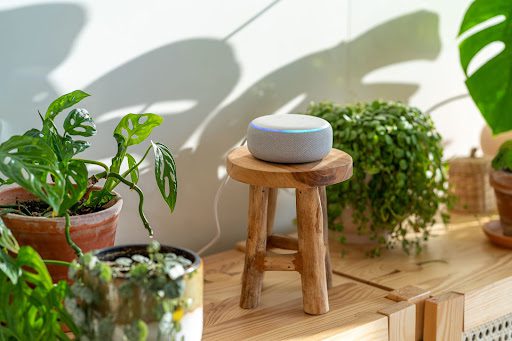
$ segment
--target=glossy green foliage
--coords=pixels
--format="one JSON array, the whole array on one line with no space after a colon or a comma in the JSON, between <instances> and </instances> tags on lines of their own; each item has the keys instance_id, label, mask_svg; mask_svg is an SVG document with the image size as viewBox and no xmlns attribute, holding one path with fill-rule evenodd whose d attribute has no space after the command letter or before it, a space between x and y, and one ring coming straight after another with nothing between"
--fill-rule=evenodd
<instances>
[{"instance_id":1,"label":"glossy green foliage","mask_svg":"<svg viewBox=\"0 0 512 341\"><path fill-rule=\"evenodd\" d=\"M64 299L68 293L68 287L66 282L62 281L57 284L53 284L45 264L37 252L29 246L19 247L7 228L0 222L0 340L70 340L61 328L63 324L76 334L78 330L69 313L65 310L63 305Z\"/></svg>"},{"instance_id":2,"label":"glossy green foliage","mask_svg":"<svg viewBox=\"0 0 512 341\"><path fill-rule=\"evenodd\" d=\"M98 161L80 159L75 156L89 147L89 142L77 138L89 138L96 134L96 127L90 114L84 109L77 108L70 110L63 122L63 126L60 130L55 124L54 119L65 110L77 104L89 95L82 91L77 90L60 97L51 103L44 117L40 114L42 125L41 129L32 128L21 136L14 136L0 145L0 180L0 185L16 183L35 195L50 206L53 211L45 212L45 216L64 216L99 210L115 197L113 190L122 182L139 193L139 212L144 226L152 235L152 230L143 213L143 193L137 186L139 179L139 167L147 155L150 149L154 149L156 181L164 200L172 211L176 202L176 169L173 157L168 148L161 144L151 142L142 158L137 161L127 149L146 140L154 129L162 123L163 119L155 114L128 114L122 118L113 133L118 148L110 166ZM86 164L94 164L103 167L103 172L89 176ZM107 179L101 190L91 190L93 186L102 178ZM121 166L128 163L128 170L121 174ZM77 246L74 251L79 251Z\"/></svg>"},{"instance_id":3,"label":"glossy green foliage","mask_svg":"<svg viewBox=\"0 0 512 341\"><path fill-rule=\"evenodd\" d=\"M164 200L173 212L176 203L177 193L176 166L172 154L167 147L159 143L152 143L153 151L154 151L155 163L154 168L156 181Z\"/></svg>"},{"instance_id":4,"label":"glossy green foliage","mask_svg":"<svg viewBox=\"0 0 512 341\"><path fill-rule=\"evenodd\" d=\"M510 0L475 0L470 6L464 17L459 34L464 36L459 47L461 64L467 76L466 84L471 96L481 112L484 118L495 134L512 130L512 116L510 112L512 105L512 7ZM480 51L490 44L497 42L504 43L504 49L488 61L472 74L468 76L468 67ZM473 29L490 19L497 19L494 24L473 33Z\"/></svg>"},{"instance_id":5,"label":"glossy green foliage","mask_svg":"<svg viewBox=\"0 0 512 341\"><path fill-rule=\"evenodd\" d=\"M96 134L96 127L91 117L88 112L84 109L73 109L68 115L65 120L63 125L65 133L71 135L78 135L86 137L92 136Z\"/></svg>"},{"instance_id":6,"label":"glossy green foliage","mask_svg":"<svg viewBox=\"0 0 512 341\"><path fill-rule=\"evenodd\" d=\"M502 144L497 154L492 162L492 167L496 170L500 170L505 171L512 172L512 139Z\"/></svg>"},{"instance_id":7,"label":"glossy green foliage","mask_svg":"<svg viewBox=\"0 0 512 341\"><path fill-rule=\"evenodd\" d=\"M343 226L337 219L345 209L351 206L354 210L353 219L360 232L379 242L381 246L386 245L391 248L398 241L407 253L412 248L419 252L421 245L421 239L427 239L429 235L429 228L434 222L439 208L450 202L445 166L442 160L443 151L440 136L435 129L432 120L417 109L399 103L379 101L343 107L328 103L312 104L306 113L328 120L333 128L333 146L346 152L352 156L354 169L352 178L348 181L327 187L330 227L343 231ZM376 248L373 254L378 254L381 248ZM414 236L408 236L408 232L415 232Z\"/></svg>"},{"instance_id":8,"label":"glossy green foliage","mask_svg":"<svg viewBox=\"0 0 512 341\"><path fill-rule=\"evenodd\" d=\"M64 95L58 98L50 104L45 115L45 119L53 120L56 116L64 110L73 106L77 104L82 100L90 95L80 90L76 90L72 92Z\"/></svg>"},{"instance_id":9,"label":"glossy green foliage","mask_svg":"<svg viewBox=\"0 0 512 341\"><path fill-rule=\"evenodd\" d=\"M29 136L14 136L0 145L0 170L2 174L37 196L50 205L54 210L58 211L63 200L65 179L58 162L57 157L52 149L43 139ZM49 177L53 179L54 185L48 182Z\"/></svg>"},{"instance_id":10,"label":"glossy green foliage","mask_svg":"<svg viewBox=\"0 0 512 341\"><path fill-rule=\"evenodd\" d=\"M123 117L114 131L114 135L119 135L123 137L125 141L125 145L128 146L139 144L149 137L153 129L161 124L163 120L159 115L148 113L143 114L128 114Z\"/></svg>"}]
</instances>

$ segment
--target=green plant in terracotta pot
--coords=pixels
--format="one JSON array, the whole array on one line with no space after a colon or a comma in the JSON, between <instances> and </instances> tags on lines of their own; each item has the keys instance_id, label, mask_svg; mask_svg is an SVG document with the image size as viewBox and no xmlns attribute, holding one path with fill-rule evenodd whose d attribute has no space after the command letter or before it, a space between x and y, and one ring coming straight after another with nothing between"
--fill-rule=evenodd
<instances>
[{"instance_id":1,"label":"green plant in terracotta pot","mask_svg":"<svg viewBox=\"0 0 512 341\"><path fill-rule=\"evenodd\" d=\"M378 255L382 246L391 247L398 242L406 252L412 250L421 251L421 241L428 239L431 225L435 223L438 210L451 203L446 174L446 166L442 159L443 153L440 136L437 132L430 117L416 109L401 103L382 101L343 106L339 106L328 102L309 105L307 114L321 117L329 122L333 129L333 146L352 155L354 166L353 177L347 182L327 187L329 226L334 229L343 232L341 240L345 241L347 235L359 234L367 237L377 245L371 250L372 255ZM442 210L443 221L448 219L447 214Z\"/></svg>"},{"instance_id":2,"label":"green plant in terracotta pot","mask_svg":"<svg viewBox=\"0 0 512 341\"><path fill-rule=\"evenodd\" d=\"M113 190L119 185L126 185L139 195L139 213L144 226L152 236L152 229L143 212L144 194L137 184L139 177L139 166L152 149L155 162L154 169L156 181L164 200L172 211L175 205L177 188L175 162L169 149L162 144L151 142L142 158L137 161L129 152L129 147L145 142L154 128L161 124L162 118L155 114L128 114L121 119L113 133L118 150L110 165L94 160L82 159L76 156L91 145L85 139L96 135L96 127L89 113L84 109L77 108L69 111L59 129L54 120L65 110L77 104L89 95L79 90L62 96L51 103L44 115L40 114L41 128L30 130L19 136L13 136L0 145L0 184L15 184L19 185L6 187L0 191L0 212L3 221L22 245L30 245L39 252L44 259L69 261L83 252L113 245L118 217L123 201ZM67 268L49 265L50 272L55 280L66 278ZM87 164L100 166L104 171L89 175ZM128 169L122 173L121 168L124 162L128 164ZM99 180L105 181L99 186Z\"/></svg>"},{"instance_id":3,"label":"green plant in terracotta pot","mask_svg":"<svg viewBox=\"0 0 512 341\"><path fill-rule=\"evenodd\" d=\"M474 0L464 15L459 34L461 39L459 47L461 65L466 75L466 85L471 96L494 135L512 130L512 98L511 94L512 84L512 32L510 28L512 24L512 7L509 0ZM502 144L492 163L493 170L490 175L490 181L495 190L501 224L505 235L512 236L512 139ZM475 70L471 70L470 64L478 59L477 54L493 44L499 48L496 54L491 56Z\"/></svg>"}]
</instances>

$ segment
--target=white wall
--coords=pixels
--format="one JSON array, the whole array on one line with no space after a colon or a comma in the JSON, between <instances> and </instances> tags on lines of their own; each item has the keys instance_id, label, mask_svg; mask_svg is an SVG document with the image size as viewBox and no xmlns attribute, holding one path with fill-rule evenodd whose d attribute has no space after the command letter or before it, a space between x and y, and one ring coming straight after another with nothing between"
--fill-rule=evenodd
<instances>
[{"instance_id":1,"label":"white wall","mask_svg":"<svg viewBox=\"0 0 512 341\"><path fill-rule=\"evenodd\" d=\"M466 93L458 57L456 38L458 27L469 0L323 0L319 1L265 0L172 1L168 0L134 1L119 0L43 1L3 0L0 4L0 138L4 139L38 124L36 109L43 111L55 96L76 89L82 89L92 94L84 103L97 122L99 133L92 141L94 145L84 156L108 161L116 149L111 133L119 118L127 112L153 112L163 114L166 122L154 132L153 139L169 145L177 157L179 193L176 211L171 216L161 200L150 168L142 178L141 185L146 193L146 211L161 242L180 245L197 250L214 235L214 223L212 205L215 192L225 174L224 159L226 152L243 138L248 122L256 116L278 112L288 113L303 110L309 102L328 99L343 103L376 98L397 99L410 102L424 110L449 97ZM447 156L466 154L472 145L477 145L483 122L470 99L466 98L435 110L432 115L445 138ZM230 181L224 192L220 206L222 238L210 252L231 247L234 242L245 237L247 187ZM117 243L148 240L136 213L137 202L134 194L120 188L125 198L125 206L118 232ZM291 229L294 215L294 198L291 192L281 192L276 227L284 231ZM144 151L144 145L133 148L138 156Z\"/></svg>"}]
</instances>

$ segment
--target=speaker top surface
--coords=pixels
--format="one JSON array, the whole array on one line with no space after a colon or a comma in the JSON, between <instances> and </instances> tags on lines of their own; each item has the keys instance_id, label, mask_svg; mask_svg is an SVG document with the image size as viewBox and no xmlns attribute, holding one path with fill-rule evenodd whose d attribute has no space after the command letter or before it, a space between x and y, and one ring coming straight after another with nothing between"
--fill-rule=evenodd
<instances>
[{"instance_id":1,"label":"speaker top surface","mask_svg":"<svg viewBox=\"0 0 512 341\"><path fill-rule=\"evenodd\" d=\"M275 115L268 115L259 117L253 120L249 125L253 128L264 131L282 133L309 133L330 128L330 126L328 122L320 118L313 116L298 114L277 114Z\"/></svg>"}]
</instances>

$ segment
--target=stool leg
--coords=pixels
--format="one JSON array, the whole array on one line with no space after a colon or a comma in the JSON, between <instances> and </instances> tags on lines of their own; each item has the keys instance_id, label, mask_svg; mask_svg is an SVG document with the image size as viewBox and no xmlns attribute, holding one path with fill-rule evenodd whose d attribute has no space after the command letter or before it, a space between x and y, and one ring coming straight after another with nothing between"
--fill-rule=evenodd
<instances>
[{"instance_id":1,"label":"stool leg","mask_svg":"<svg viewBox=\"0 0 512 341\"><path fill-rule=\"evenodd\" d=\"M269 188L268 200L267 217L267 237L271 236L273 227L276 209L277 197L278 192L278 188Z\"/></svg>"},{"instance_id":2,"label":"stool leg","mask_svg":"<svg viewBox=\"0 0 512 341\"><path fill-rule=\"evenodd\" d=\"M241 308L249 309L258 306L260 298L264 273L263 268L264 260L266 252L267 213L268 197L269 189L264 187L250 185L249 198L248 233L246 244L246 250L244 270L242 280L242 287L240 303Z\"/></svg>"},{"instance_id":3,"label":"stool leg","mask_svg":"<svg viewBox=\"0 0 512 341\"><path fill-rule=\"evenodd\" d=\"M302 261L301 277L304 309L305 313L317 315L325 313L329 311L325 262L325 248L323 234L323 217L319 192L317 188L296 189L296 197L298 232L298 239L299 251Z\"/></svg>"},{"instance_id":4,"label":"stool leg","mask_svg":"<svg viewBox=\"0 0 512 341\"><path fill-rule=\"evenodd\" d=\"M328 225L327 205L326 188L327 187L323 186L319 187L319 191L321 203L323 219L323 232L324 242L326 253L325 257L326 273L327 287L330 288L332 287L332 269L329 248Z\"/></svg>"}]
</instances>

